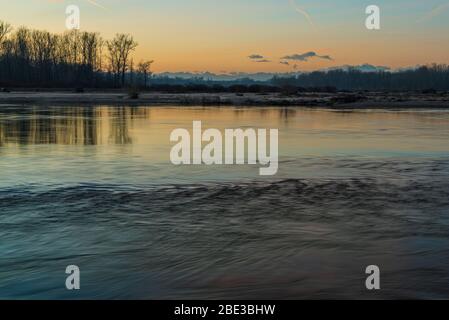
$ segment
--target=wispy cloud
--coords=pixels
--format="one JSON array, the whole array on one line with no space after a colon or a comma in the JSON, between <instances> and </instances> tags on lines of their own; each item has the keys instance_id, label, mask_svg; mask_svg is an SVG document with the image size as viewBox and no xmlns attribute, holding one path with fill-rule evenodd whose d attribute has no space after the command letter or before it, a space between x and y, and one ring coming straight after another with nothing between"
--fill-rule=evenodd
<instances>
[{"instance_id":1,"label":"wispy cloud","mask_svg":"<svg viewBox=\"0 0 449 320\"><path fill-rule=\"evenodd\" d=\"M99 8L106 9L106 7L105 7L98 2L99 1L91 0L84 0L87 2ZM60 3L66 1L64 0L47 0L48 2L53 3Z\"/></svg>"},{"instance_id":2,"label":"wispy cloud","mask_svg":"<svg viewBox=\"0 0 449 320\"><path fill-rule=\"evenodd\" d=\"M312 27L316 27L315 26L310 16L304 9L299 6L298 5L295 0L289 0L290 4L295 10L297 12L304 16L308 22Z\"/></svg>"},{"instance_id":3,"label":"wispy cloud","mask_svg":"<svg viewBox=\"0 0 449 320\"><path fill-rule=\"evenodd\" d=\"M98 1L91 0L85 0L95 6L100 7L98 8L107 9L102 5L97 2Z\"/></svg>"},{"instance_id":4,"label":"wispy cloud","mask_svg":"<svg viewBox=\"0 0 449 320\"><path fill-rule=\"evenodd\" d=\"M253 55L249 55L248 58L252 60L260 59L264 59L264 56L257 54L251 54Z\"/></svg>"},{"instance_id":5,"label":"wispy cloud","mask_svg":"<svg viewBox=\"0 0 449 320\"><path fill-rule=\"evenodd\" d=\"M334 60L328 55L319 55L315 52L312 51L301 54L294 54L285 56L280 59L287 60L301 61L305 62L309 61L309 59L313 58L317 58L327 60Z\"/></svg>"},{"instance_id":6,"label":"wispy cloud","mask_svg":"<svg viewBox=\"0 0 449 320\"><path fill-rule=\"evenodd\" d=\"M434 8L429 12L419 19L418 18L418 22L421 22L430 20L442 14L449 9L449 2L447 3L441 4Z\"/></svg>"},{"instance_id":7,"label":"wispy cloud","mask_svg":"<svg viewBox=\"0 0 449 320\"><path fill-rule=\"evenodd\" d=\"M261 63L267 63L272 62L262 55L258 54L252 54L247 57L254 62Z\"/></svg>"}]
</instances>

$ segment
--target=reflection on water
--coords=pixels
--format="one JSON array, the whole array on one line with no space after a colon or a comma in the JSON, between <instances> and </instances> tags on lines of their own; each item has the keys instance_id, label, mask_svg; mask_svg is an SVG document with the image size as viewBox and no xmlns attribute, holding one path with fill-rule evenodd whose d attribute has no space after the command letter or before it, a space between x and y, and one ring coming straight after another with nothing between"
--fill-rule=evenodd
<instances>
[{"instance_id":1,"label":"reflection on water","mask_svg":"<svg viewBox=\"0 0 449 320\"><path fill-rule=\"evenodd\" d=\"M319 298L449 298L449 111L399 111L342 112L288 108L269 108L83 107L30 107L0 106L0 298ZM201 120L204 126L219 129L240 127L279 128L280 166L278 176L260 178L257 166L172 166L169 161L169 133L175 128L191 128L192 120ZM365 266L376 263L381 269L382 291L375 293L364 290ZM65 267L71 263L80 266L82 274L81 291L75 293L65 290Z\"/></svg>"},{"instance_id":2,"label":"reflection on water","mask_svg":"<svg viewBox=\"0 0 449 320\"><path fill-rule=\"evenodd\" d=\"M80 108L76 107L54 108L45 109L34 107L21 110L21 114L17 114L17 109L13 107L4 107L0 124L0 145L9 144L18 144L22 145L31 144L65 144L94 145L106 143L115 144L127 144L132 143L132 139L129 134L129 127L136 118L143 118L149 115L148 109L144 108L130 108L120 107L114 108L98 107Z\"/></svg>"},{"instance_id":3,"label":"reflection on water","mask_svg":"<svg viewBox=\"0 0 449 320\"><path fill-rule=\"evenodd\" d=\"M130 130L136 120L150 118L151 109L143 107L117 107L113 108L103 107L71 107L42 109L38 107L20 108L18 113L17 107L2 107L0 123L0 145L11 144L25 145L30 144L61 144L66 145L129 144L133 143ZM257 110L261 118L275 116L286 121L296 113L295 109L281 108L275 110L262 108ZM235 108L232 112L236 118L248 111Z\"/></svg>"}]
</instances>

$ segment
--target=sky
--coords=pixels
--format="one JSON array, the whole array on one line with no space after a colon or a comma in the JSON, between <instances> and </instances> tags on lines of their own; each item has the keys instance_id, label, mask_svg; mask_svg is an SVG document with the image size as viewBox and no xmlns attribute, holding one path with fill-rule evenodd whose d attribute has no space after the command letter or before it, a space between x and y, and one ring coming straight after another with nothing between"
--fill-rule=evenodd
<instances>
[{"instance_id":1,"label":"sky","mask_svg":"<svg viewBox=\"0 0 449 320\"><path fill-rule=\"evenodd\" d=\"M344 65L358 65L366 63L394 68L407 67L430 63L449 63L449 0L322 0L116 0L0 0L0 20L7 21L15 27L24 26L60 33L65 31L65 8L70 4L79 5L81 14L81 30L99 32L106 38L111 38L117 33L131 33L139 44L134 55L134 60L155 60L153 70L157 72L201 72L208 71L216 73L245 72L288 72L296 70L308 71ZM381 30L368 30L365 26L366 17L365 8L373 3L381 8Z\"/></svg>"}]
</instances>

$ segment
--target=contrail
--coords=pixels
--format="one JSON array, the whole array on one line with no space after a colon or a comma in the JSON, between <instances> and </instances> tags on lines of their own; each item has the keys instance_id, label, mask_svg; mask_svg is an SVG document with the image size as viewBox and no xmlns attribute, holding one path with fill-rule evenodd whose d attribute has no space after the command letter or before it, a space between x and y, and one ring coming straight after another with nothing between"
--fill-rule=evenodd
<instances>
[{"instance_id":1,"label":"contrail","mask_svg":"<svg viewBox=\"0 0 449 320\"><path fill-rule=\"evenodd\" d=\"M98 8L106 9L105 7L93 0L85 0L95 6L100 7Z\"/></svg>"},{"instance_id":2,"label":"contrail","mask_svg":"<svg viewBox=\"0 0 449 320\"><path fill-rule=\"evenodd\" d=\"M448 9L449 9L449 3L445 3L436 7L421 18L417 21L419 22L426 21L431 19L441 14Z\"/></svg>"},{"instance_id":3,"label":"contrail","mask_svg":"<svg viewBox=\"0 0 449 320\"><path fill-rule=\"evenodd\" d=\"M315 27L315 26L311 18L307 12L296 4L295 0L289 0L289 1L291 5L295 10L296 11L304 16L307 20L309 24L313 27Z\"/></svg>"},{"instance_id":4,"label":"contrail","mask_svg":"<svg viewBox=\"0 0 449 320\"><path fill-rule=\"evenodd\" d=\"M91 4L97 7L104 9L106 9L106 7L105 7L97 2L98 1L92 0L84 0ZM65 0L46 0L49 2L54 3L58 3L65 2Z\"/></svg>"}]
</instances>

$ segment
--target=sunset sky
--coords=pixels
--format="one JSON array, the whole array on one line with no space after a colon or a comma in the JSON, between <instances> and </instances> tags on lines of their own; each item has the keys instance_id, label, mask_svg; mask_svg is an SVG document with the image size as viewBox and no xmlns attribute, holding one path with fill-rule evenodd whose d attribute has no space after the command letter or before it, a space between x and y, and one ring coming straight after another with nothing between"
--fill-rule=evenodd
<instances>
[{"instance_id":1,"label":"sunset sky","mask_svg":"<svg viewBox=\"0 0 449 320\"><path fill-rule=\"evenodd\" d=\"M94 1L82 0L0 0L1 7L0 18L16 27L20 25L57 32L65 32L65 7L70 4L78 4L81 10L81 30L98 31L107 39L118 33L131 33L140 44L135 53L135 61L143 58L155 60L153 68L155 72L168 71L255 72L259 71L276 72L293 71L293 64L297 65L298 70L311 70L348 64L355 65L366 63L396 68L433 62L449 64L449 1L443 0L414 1L396 0L329 0L319 1L289 0L100 0ZM381 7L381 31L372 31L365 28L365 8L373 3ZM289 65L280 63L281 57L295 56L301 60L289 60ZM306 52L315 52L316 56L303 57ZM260 55L259 59L250 59L249 55Z\"/></svg>"}]
</instances>

